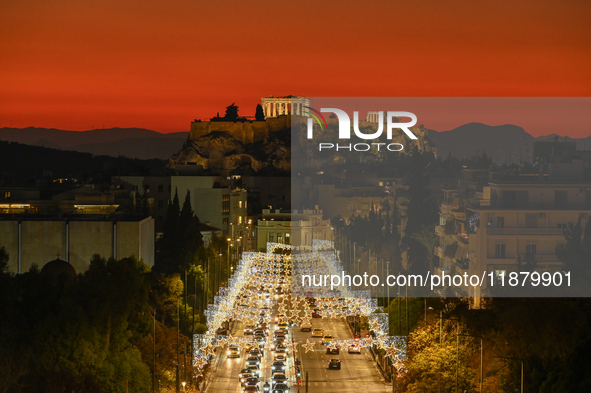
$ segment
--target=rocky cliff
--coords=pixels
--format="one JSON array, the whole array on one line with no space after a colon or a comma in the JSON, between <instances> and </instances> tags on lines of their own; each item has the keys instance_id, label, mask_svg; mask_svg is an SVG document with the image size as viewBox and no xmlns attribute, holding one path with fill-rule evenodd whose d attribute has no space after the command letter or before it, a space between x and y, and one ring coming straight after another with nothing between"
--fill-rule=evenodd
<instances>
[{"instance_id":1,"label":"rocky cliff","mask_svg":"<svg viewBox=\"0 0 591 393\"><path fill-rule=\"evenodd\" d=\"M306 139L306 130L303 122L293 126L294 135L290 126L272 133L262 141L251 143L245 143L233 137L232 133L225 131L214 131L194 139L188 139L181 151L172 156L169 161L169 166L174 167L180 164L194 164L210 172L218 172L222 170L240 170L245 173L260 172L290 172L292 164L292 148L297 157L296 166L304 166L311 170L331 166L379 163L386 159L389 154L409 154L415 147L418 151L436 154L436 149L429 138L425 129L415 127L410 130L419 138L412 141L401 132L395 132L391 141L385 140L385 132L379 142L390 143L399 143L405 146L402 152L390 152L384 149L380 151L374 148L367 152L344 152L340 151L318 152L318 142L343 143L336 139L338 134L336 121L330 118L328 130L323 131L315 127L314 141ZM374 133L377 125L363 122L360 126L363 133ZM356 142L377 142L359 140Z\"/></svg>"}]
</instances>

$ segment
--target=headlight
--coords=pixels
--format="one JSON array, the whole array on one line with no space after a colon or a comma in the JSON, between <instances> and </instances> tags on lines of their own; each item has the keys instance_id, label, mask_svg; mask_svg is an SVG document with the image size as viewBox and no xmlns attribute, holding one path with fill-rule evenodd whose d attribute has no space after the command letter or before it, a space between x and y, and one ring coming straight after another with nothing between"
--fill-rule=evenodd
<instances>
[{"instance_id":1,"label":"headlight","mask_svg":"<svg viewBox=\"0 0 591 393\"><path fill-rule=\"evenodd\" d=\"M227 355L231 355L229 354L231 353L228 349L227 354Z\"/></svg>"}]
</instances>

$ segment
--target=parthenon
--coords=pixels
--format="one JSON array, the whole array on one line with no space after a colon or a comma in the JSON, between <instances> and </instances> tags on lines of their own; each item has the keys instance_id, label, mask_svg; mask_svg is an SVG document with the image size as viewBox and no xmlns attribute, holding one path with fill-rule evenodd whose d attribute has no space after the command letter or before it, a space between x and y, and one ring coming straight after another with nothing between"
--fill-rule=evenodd
<instances>
[{"instance_id":1,"label":"parthenon","mask_svg":"<svg viewBox=\"0 0 591 393\"><path fill-rule=\"evenodd\" d=\"M266 97L262 97L262 106L266 118L272 118L287 114L305 116L307 116L306 111L304 107L310 106L310 99L303 97L299 97L289 95L291 96L277 97L270 96Z\"/></svg>"}]
</instances>

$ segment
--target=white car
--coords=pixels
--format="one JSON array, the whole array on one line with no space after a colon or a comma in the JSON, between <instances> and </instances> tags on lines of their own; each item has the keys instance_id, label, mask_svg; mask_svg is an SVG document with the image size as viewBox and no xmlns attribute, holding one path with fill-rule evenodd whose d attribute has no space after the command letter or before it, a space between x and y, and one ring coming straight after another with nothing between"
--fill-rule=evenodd
<instances>
[{"instance_id":1,"label":"white car","mask_svg":"<svg viewBox=\"0 0 591 393\"><path fill-rule=\"evenodd\" d=\"M361 352L361 346L357 344L352 344L354 345L349 346L348 351L348 353L352 354L353 353L360 354Z\"/></svg>"}]
</instances>

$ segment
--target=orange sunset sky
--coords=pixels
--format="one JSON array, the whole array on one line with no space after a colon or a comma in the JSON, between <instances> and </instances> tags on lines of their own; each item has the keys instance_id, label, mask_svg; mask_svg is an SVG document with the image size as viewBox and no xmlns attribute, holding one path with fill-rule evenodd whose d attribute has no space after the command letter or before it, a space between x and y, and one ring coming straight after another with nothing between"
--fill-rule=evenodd
<instances>
[{"instance_id":1,"label":"orange sunset sky","mask_svg":"<svg viewBox=\"0 0 591 393\"><path fill-rule=\"evenodd\" d=\"M240 106L240 115L252 115L260 97L269 95L344 96L466 96L589 97L591 92L591 1L506 0L486 1L339 1L119 0L0 0L0 127L51 127L74 130L108 127L142 127L162 132L187 131L193 118L210 118L233 102Z\"/></svg>"}]
</instances>

